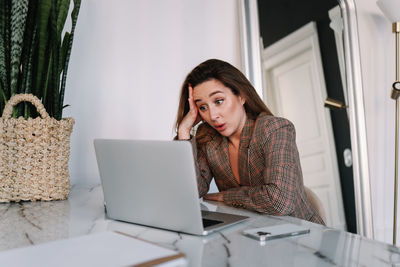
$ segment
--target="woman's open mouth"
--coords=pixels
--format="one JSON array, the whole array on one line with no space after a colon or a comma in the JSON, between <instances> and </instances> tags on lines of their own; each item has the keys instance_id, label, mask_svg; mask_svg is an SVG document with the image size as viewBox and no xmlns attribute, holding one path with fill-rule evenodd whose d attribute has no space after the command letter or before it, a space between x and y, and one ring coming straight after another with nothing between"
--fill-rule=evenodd
<instances>
[{"instance_id":1,"label":"woman's open mouth","mask_svg":"<svg viewBox=\"0 0 400 267\"><path fill-rule=\"evenodd\" d=\"M215 125L215 129L220 132L225 130L226 128L226 124L224 123L222 124Z\"/></svg>"}]
</instances>

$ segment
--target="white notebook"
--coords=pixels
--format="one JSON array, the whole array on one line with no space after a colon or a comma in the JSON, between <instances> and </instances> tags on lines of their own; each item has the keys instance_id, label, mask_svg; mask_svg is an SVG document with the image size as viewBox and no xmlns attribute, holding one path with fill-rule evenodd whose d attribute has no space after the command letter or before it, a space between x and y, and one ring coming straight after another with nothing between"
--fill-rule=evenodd
<instances>
[{"instance_id":1,"label":"white notebook","mask_svg":"<svg viewBox=\"0 0 400 267\"><path fill-rule=\"evenodd\" d=\"M119 232L103 232L93 234L26 247L8 250L0 253L0 261L2 266L67 266L164 266L187 266L187 261L182 253L153 244Z\"/></svg>"}]
</instances>

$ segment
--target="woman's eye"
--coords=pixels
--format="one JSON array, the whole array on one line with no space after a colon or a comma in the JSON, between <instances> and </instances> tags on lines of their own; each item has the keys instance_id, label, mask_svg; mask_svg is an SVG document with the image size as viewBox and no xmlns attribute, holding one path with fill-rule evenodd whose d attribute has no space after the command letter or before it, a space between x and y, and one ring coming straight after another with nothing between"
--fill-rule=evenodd
<instances>
[{"instance_id":1,"label":"woman's eye","mask_svg":"<svg viewBox=\"0 0 400 267\"><path fill-rule=\"evenodd\" d=\"M199 109L201 111L205 111L207 108L204 106L200 106Z\"/></svg>"},{"instance_id":2,"label":"woman's eye","mask_svg":"<svg viewBox=\"0 0 400 267\"><path fill-rule=\"evenodd\" d=\"M216 104L221 104L225 101L222 99L218 99L217 101L216 99Z\"/></svg>"}]
</instances>

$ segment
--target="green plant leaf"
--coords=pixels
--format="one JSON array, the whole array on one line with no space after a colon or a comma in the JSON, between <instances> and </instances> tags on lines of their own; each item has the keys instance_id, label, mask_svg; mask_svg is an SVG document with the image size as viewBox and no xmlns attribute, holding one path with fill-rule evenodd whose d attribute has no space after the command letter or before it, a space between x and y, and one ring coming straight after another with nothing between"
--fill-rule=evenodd
<instances>
[{"instance_id":1,"label":"green plant leaf","mask_svg":"<svg viewBox=\"0 0 400 267\"><path fill-rule=\"evenodd\" d=\"M22 82L19 83L20 87L17 92L24 93L31 92L31 88L26 88L26 81L29 75L32 77L32 68L28 68L29 62L33 62L32 61L31 57L34 50L36 33L37 26L35 22L36 22L36 1L29 1L28 12L25 25L26 24L25 28L23 41L22 48L21 60L22 66L21 72L22 76Z\"/></svg>"},{"instance_id":2,"label":"green plant leaf","mask_svg":"<svg viewBox=\"0 0 400 267\"><path fill-rule=\"evenodd\" d=\"M71 14L72 22L72 26L70 35L70 39L66 56L63 72L61 86L60 91L60 95L59 106L61 107L63 106L65 90L66 80L67 75L68 71L68 66L72 47L75 30L76 25L79 12L80 8L81 0L73 0L74 2L74 7ZM59 112L60 116L60 120L62 117L62 107Z\"/></svg>"},{"instance_id":3,"label":"green plant leaf","mask_svg":"<svg viewBox=\"0 0 400 267\"><path fill-rule=\"evenodd\" d=\"M60 52L60 61L59 70L59 74L60 76L63 70L64 65L65 66L66 57L67 57L68 48L70 40L70 34L69 32L65 32L65 33L62 44Z\"/></svg>"},{"instance_id":4,"label":"green plant leaf","mask_svg":"<svg viewBox=\"0 0 400 267\"><path fill-rule=\"evenodd\" d=\"M24 35L25 25L28 9L28 0L20 0L16 1L11 1L11 81L10 85L11 95L16 94L17 92L18 80L21 61L22 45Z\"/></svg>"},{"instance_id":5,"label":"green plant leaf","mask_svg":"<svg viewBox=\"0 0 400 267\"><path fill-rule=\"evenodd\" d=\"M0 1L0 84L4 85L2 90L4 90L7 85L7 76L6 61L6 57L5 52L6 54L6 43L5 45L6 39L6 34L5 36L6 28L6 23L7 17L6 12L7 14L7 8L6 1Z\"/></svg>"},{"instance_id":6,"label":"green plant leaf","mask_svg":"<svg viewBox=\"0 0 400 267\"><path fill-rule=\"evenodd\" d=\"M43 103L48 103L48 94L49 82L51 85L50 75L52 67L51 61L52 63L52 54L50 54L49 64L48 65L46 70L45 81L43 87Z\"/></svg>"},{"instance_id":7,"label":"green plant leaf","mask_svg":"<svg viewBox=\"0 0 400 267\"><path fill-rule=\"evenodd\" d=\"M52 0L52 9L50 17L50 37L51 35L50 41L52 61L51 64L51 77L50 75L51 83L51 87L49 88L52 95L52 107L53 107L51 116L58 118L59 116L58 111L59 113L59 86L60 82L59 71L59 59L61 38L58 34L57 27L57 13L56 11L58 7L57 0Z\"/></svg>"},{"instance_id":8,"label":"green plant leaf","mask_svg":"<svg viewBox=\"0 0 400 267\"><path fill-rule=\"evenodd\" d=\"M11 43L11 18L10 20L11 14L11 0L1 0L0 19L0 23L1 27L0 36L1 40L0 45L0 78L2 81L3 87L3 91L6 95L8 100L10 96L10 65L11 65L10 61L11 55L10 51L11 51L10 47Z\"/></svg>"},{"instance_id":9,"label":"green plant leaf","mask_svg":"<svg viewBox=\"0 0 400 267\"><path fill-rule=\"evenodd\" d=\"M58 4L57 13L57 36L61 36L62 31L64 27L66 19L67 18L70 4L70 0L59 0Z\"/></svg>"},{"instance_id":10,"label":"green plant leaf","mask_svg":"<svg viewBox=\"0 0 400 267\"><path fill-rule=\"evenodd\" d=\"M27 49L29 49L27 56L26 54L27 62L26 66L24 66L23 71L24 75L22 84L23 88L23 93L32 93L33 75L34 68L33 70L35 46L37 40L36 35L37 37L37 28L35 23L34 25L32 35L32 37L29 44L27 41ZM28 103L24 103L24 115L25 119L28 119L28 117L31 117L32 111L31 113L32 106L27 104Z\"/></svg>"},{"instance_id":11,"label":"green plant leaf","mask_svg":"<svg viewBox=\"0 0 400 267\"><path fill-rule=\"evenodd\" d=\"M2 36L0 36L0 84L4 84L3 85L5 88L7 85L7 74L6 65L5 60L6 62L5 55L5 47ZM0 19L1 21L1 17Z\"/></svg>"},{"instance_id":12,"label":"green plant leaf","mask_svg":"<svg viewBox=\"0 0 400 267\"><path fill-rule=\"evenodd\" d=\"M1 102L0 106L1 112L0 116L1 115L3 110L4 110L5 105L7 101L7 98L5 94L2 86L0 82L0 104Z\"/></svg>"},{"instance_id":13,"label":"green plant leaf","mask_svg":"<svg viewBox=\"0 0 400 267\"><path fill-rule=\"evenodd\" d=\"M39 0L38 3L37 23L38 27L38 44L36 74L36 81L34 91L34 95L41 97L41 93L43 84L44 76L43 69L45 68L46 56L46 50L48 42L48 28L51 5L52 1L46 0Z\"/></svg>"}]
</instances>

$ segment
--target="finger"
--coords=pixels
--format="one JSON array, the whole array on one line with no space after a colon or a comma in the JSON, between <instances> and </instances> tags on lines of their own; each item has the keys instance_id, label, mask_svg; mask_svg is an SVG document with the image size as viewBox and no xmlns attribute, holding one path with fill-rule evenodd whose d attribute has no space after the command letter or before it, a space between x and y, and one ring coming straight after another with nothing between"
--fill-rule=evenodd
<instances>
[{"instance_id":1,"label":"finger","mask_svg":"<svg viewBox=\"0 0 400 267\"><path fill-rule=\"evenodd\" d=\"M193 100L194 99L190 98L188 99L190 111L191 112L193 113L194 111L194 114L197 114L197 110Z\"/></svg>"},{"instance_id":2,"label":"finger","mask_svg":"<svg viewBox=\"0 0 400 267\"><path fill-rule=\"evenodd\" d=\"M196 115L197 118L198 114L198 109L192 98L190 98L188 99L189 103L189 105L190 111L188 112L191 112L194 117Z\"/></svg>"},{"instance_id":3,"label":"finger","mask_svg":"<svg viewBox=\"0 0 400 267\"><path fill-rule=\"evenodd\" d=\"M193 98L193 89L190 83L188 86L189 96L189 98Z\"/></svg>"},{"instance_id":4,"label":"finger","mask_svg":"<svg viewBox=\"0 0 400 267\"><path fill-rule=\"evenodd\" d=\"M190 83L188 86L189 96L188 100L189 104L189 108L190 108L189 112L191 113L193 117L195 117L194 125L198 123L201 119L198 112L198 109L194 101L193 96L193 88Z\"/></svg>"},{"instance_id":5,"label":"finger","mask_svg":"<svg viewBox=\"0 0 400 267\"><path fill-rule=\"evenodd\" d=\"M188 98L191 109L192 108L196 107L195 106L194 100L193 97L193 89L191 85L189 83L189 90L188 88L189 92L189 98Z\"/></svg>"},{"instance_id":6,"label":"finger","mask_svg":"<svg viewBox=\"0 0 400 267\"><path fill-rule=\"evenodd\" d=\"M215 198L215 194L211 193L210 194L206 194L204 197L204 199L209 200L217 200Z\"/></svg>"}]
</instances>

